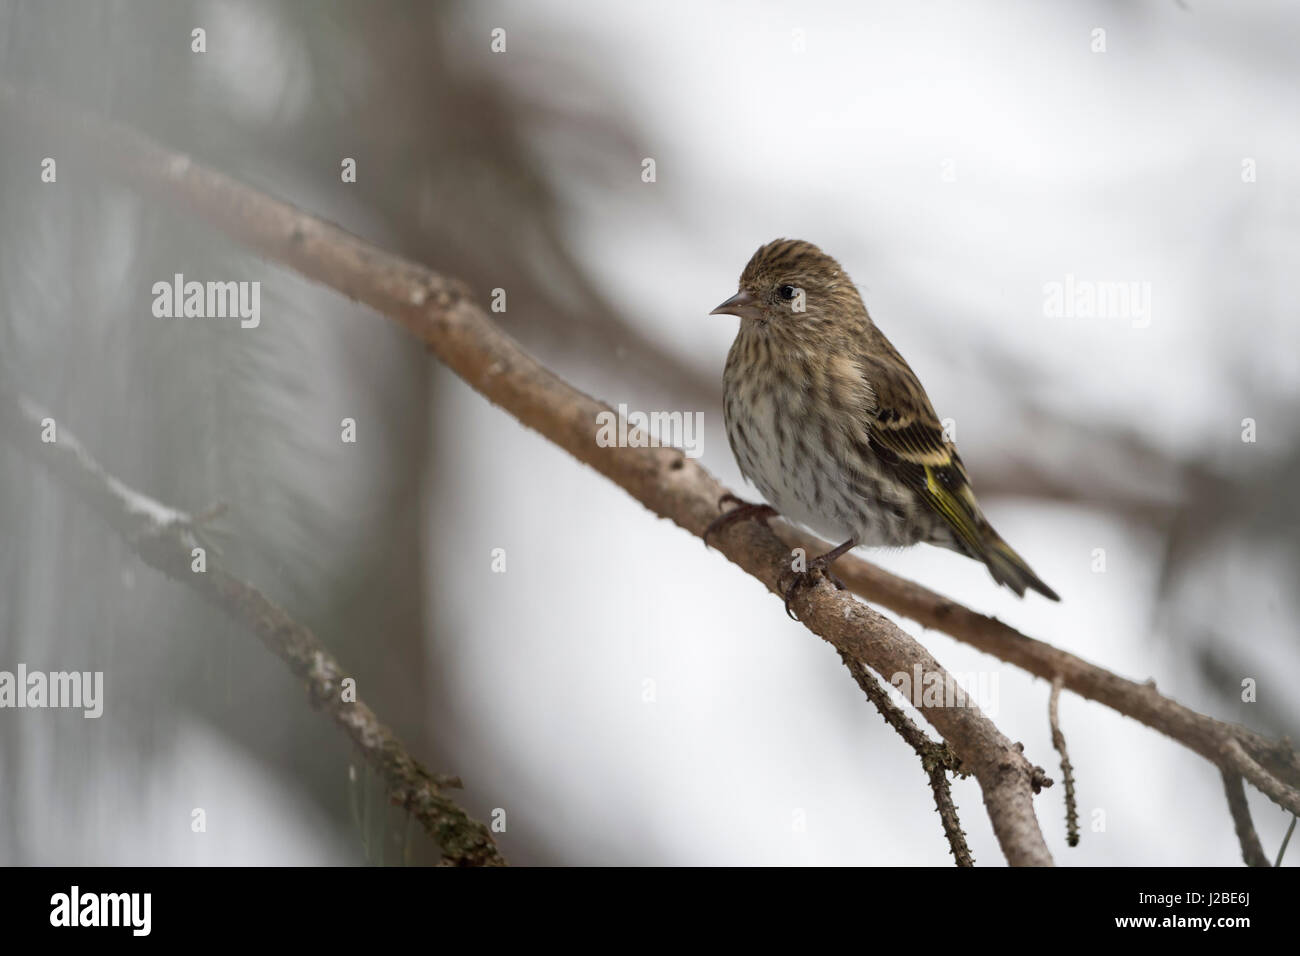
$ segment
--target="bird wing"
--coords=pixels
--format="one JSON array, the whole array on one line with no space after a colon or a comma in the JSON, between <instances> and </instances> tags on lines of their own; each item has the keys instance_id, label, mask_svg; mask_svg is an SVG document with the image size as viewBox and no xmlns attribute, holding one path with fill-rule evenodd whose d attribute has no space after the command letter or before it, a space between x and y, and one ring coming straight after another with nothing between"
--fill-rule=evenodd
<instances>
[{"instance_id":1,"label":"bird wing","mask_svg":"<svg viewBox=\"0 0 1300 956\"><path fill-rule=\"evenodd\" d=\"M953 443L945 438L943 427L918 379L900 355L886 341L883 353L864 361L864 372L871 384L875 397L875 409L867 424L872 447L878 459L901 481L910 487L944 519L958 541L973 558L984 552L984 530L987 524L971 488L969 477Z\"/></svg>"},{"instance_id":2,"label":"bird wing","mask_svg":"<svg viewBox=\"0 0 1300 956\"><path fill-rule=\"evenodd\" d=\"M916 375L882 335L869 356L858 363L872 393L872 401L864 408L869 442L877 460L932 508L949 529L956 548L985 563L996 581L1022 596L1028 587L1055 601L1061 599L991 527L975 498L969 477L953 443L944 436L944 429Z\"/></svg>"}]
</instances>

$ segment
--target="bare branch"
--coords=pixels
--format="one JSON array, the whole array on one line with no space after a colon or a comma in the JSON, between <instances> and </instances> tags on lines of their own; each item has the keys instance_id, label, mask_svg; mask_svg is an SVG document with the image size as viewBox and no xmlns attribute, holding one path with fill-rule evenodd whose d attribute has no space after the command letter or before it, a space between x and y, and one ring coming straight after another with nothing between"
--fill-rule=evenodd
<instances>
[{"instance_id":1,"label":"bare branch","mask_svg":"<svg viewBox=\"0 0 1300 956\"><path fill-rule=\"evenodd\" d=\"M386 781L392 801L415 816L441 848L443 865L505 865L488 830L442 793L444 787L460 787L458 778L431 773L411 757L401 742L362 700L344 701L341 689L346 672L319 639L254 587L231 574L205 555L206 571L192 571L193 549L203 546L199 521L134 490L107 472L65 425L56 423L55 442L41 441L42 420L53 417L30 401L0 385L0 434L21 451L46 466L56 479L74 491L128 543L146 563L196 590L209 602L253 632L304 681L312 706L326 712L350 737L367 761Z\"/></svg>"},{"instance_id":2,"label":"bare branch","mask_svg":"<svg viewBox=\"0 0 1300 956\"><path fill-rule=\"evenodd\" d=\"M1053 746L1060 755L1065 801L1068 845L1074 847L1079 844L1080 836L1074 779L1065 739L1060 727L1059 712L1059 700L1062 681L1059 675L1053 682L1049 703L1049 717Z\"/></svg>"},{"instance_id":3,"label":"bare branch","mask_svg":"<svg viewBox=\"0 0 1300 956\"><path fill-rule=\"evenodd\" d=\"M974 867L974 861L961 826L947 774L952 772L965 777L959 761L947 744L933 741L890 699L888 693L875 676L860 662L841 654L841 658L861 688L885 719L917 753L927 774L944 831L957 866L962 867Z\"/></svg>"},{"instance_id":4,"label":"bare branch","mask_svg":"<svg viewBox=\"0 0 1300 956\"><path fill-rule=\"evenodd\" d=\"M1240 775L1227 771L1222 771L1222 777L1228 804L1238 838L1242 848L1243 858L1248 866L1257 867L1268 867L1270 864L1265 854L1254 826Z\"/></svg>"},{"instance_id":5,"label":"bare branch","mask_svg":"<svg viewBox=\"0 0 1300 956\"><path fill-rule=\"evenodd\" d=\"M1295 813L1300 806L1300 792L1284 783L1271 774L1249 755L1240 740L1233 738L1223 742L1223 757L1228 765L1225 769L1238 773L1276 803Z\"/></svg>"}]
</instances>

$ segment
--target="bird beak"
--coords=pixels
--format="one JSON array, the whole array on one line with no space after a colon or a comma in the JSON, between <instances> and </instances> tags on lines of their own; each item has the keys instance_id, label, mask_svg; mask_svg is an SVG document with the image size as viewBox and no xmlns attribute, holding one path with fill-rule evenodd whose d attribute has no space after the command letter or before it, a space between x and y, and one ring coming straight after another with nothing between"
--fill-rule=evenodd
<instances>
[{"instance_id":1,"label":"bird beak","mask_svg":"<svg viewBox=\"0 0 1300 956\"><path fill-rule=\"evenodd\" d=\"M753 295L747 290L741 290L735 295L725 301L711 311L711 315L727 314L732 315L745 319L757 319L761 317L759 304Z\"/></svg>"}]
</instances>

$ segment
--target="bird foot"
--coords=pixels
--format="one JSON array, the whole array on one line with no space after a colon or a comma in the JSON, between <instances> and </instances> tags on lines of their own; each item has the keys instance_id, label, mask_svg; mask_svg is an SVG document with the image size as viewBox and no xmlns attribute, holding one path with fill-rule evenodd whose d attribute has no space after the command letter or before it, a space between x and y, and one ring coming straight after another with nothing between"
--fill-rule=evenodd
<instances>
[{"instance_id":1,"label":"bird foot","mask_svg":"<svg viewBox=\"0 0 1300 956\"><path fill-rule=\"evenodd\" d=\"M831 564L853 545L851 541L811 560L805 571L791 571L794 580L784 589L784 604L787 615L793 620L798 620L791 607L791 603L798 591L805 588L814 586L819 575L825 578L838 590L846 590L846 586L830 569Z\"/></svg>"},{"instance_id":2,"label":"bird foot","mask_svg":"<svg viewBox=\"0 0 1300 956\"><path fill-rule=\"evenodd\" d=\"M725 503L735 503L737 507L721 514L709 524L702 535L705 546L708 547L710 536L725 529L734 523L743 520L761 520L766 521L773 517L779 516L777 510L768 505L749 503L730 493L726 493L719 499L718 506L720 510Z\"/></svg>"}]
</instances>

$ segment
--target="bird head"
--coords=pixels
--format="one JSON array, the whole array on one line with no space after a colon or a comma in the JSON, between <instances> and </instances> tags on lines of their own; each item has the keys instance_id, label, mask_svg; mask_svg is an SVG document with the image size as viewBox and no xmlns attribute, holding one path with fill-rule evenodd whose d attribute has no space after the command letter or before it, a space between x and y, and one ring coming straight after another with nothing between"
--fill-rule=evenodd
<instances>
[{"instance_id":1,"label":"bird head","mask_svg":"<svg viewBox=\"0 0 1300 956\"><path fill-rule=\"evenodd\" d=\"M865 318L865 309L857 289L836 260L811 243L800 240L778 239L764 245L755 252L742 272L737 293L709 313L740 316L743 329L747 321L761 326L792 330L799 328L809 330L825 324L840 324L847 319L858 316Z\"/></svg>"}]
</instances>

